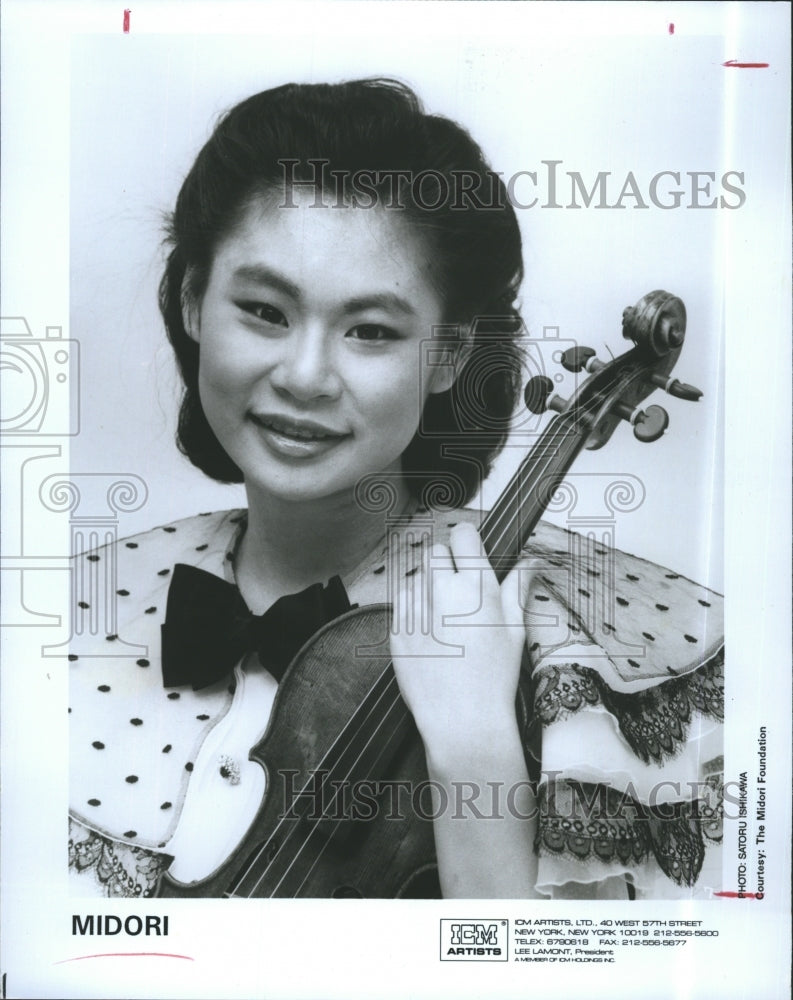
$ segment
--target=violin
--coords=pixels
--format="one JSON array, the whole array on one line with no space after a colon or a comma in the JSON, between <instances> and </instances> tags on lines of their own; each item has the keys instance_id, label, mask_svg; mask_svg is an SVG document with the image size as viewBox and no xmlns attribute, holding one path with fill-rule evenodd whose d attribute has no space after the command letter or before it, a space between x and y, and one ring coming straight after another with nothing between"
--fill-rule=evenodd
<instances>
[{"instance_id":1,"label":"violin","mask_svg":"<svg viewBox=\"0 0 793 1000\"><path fill-rule=\"evenodd\" d=\"M431 817L414 794L428 783L423 745L386 655L391 605L383 604L353 609L322 628L298 653L281 681L266 734L248 755L267 772L266 796L239 847L213 874L198 882L183 885L164 872L156 893L162 897L347 897L440 897ZM523 396L532 413L556 412L479 528L483 546L500 583L514 566L555 491L583 448L602 448L623 419L631 424L638 440L651 443L661 437L669 423L667 413L656 404L641 410L640 403L658 387L680 399L696 401L702 392L670 376L684 342L687 315L681 300L665 291L653 291L623 312L623 334L634 345L618 358L602 363L590 347L574 347L563 353L561 363L568 371L588 374L570 400L555 396L553 380L542 374L529 379ZM410 807L396 793L405 788L414 789Z\"/></svg>"}]
</instances>

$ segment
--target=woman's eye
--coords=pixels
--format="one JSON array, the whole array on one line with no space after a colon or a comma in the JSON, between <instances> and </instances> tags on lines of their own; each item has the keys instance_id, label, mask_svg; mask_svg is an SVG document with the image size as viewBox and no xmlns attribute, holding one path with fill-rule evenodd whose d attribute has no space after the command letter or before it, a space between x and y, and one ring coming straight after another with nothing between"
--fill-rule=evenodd
<instances>
[{"instance_id":1,"label":"woman's eye","mask_svg":"<svg viewBox=\"0 0 793 1000\"><path fill-rule=\"evenodd\" d=\"M250 313L259 319L269 324L286 327L289 325L282 311L274 306L265 303L253 302L240 303L242 310Z\"/></svg>"},{"instance_id":2,"label":"woman's eye","mask_svg":"<svg viewBox=\"0 0 793 1000\"><path fill-rule=\"evenodd\" d=\"M393 340L398 338L397 332L389 327L377 324L359 324L351 329L346 336L366 342Z\"/></svg>"}]
</instances>

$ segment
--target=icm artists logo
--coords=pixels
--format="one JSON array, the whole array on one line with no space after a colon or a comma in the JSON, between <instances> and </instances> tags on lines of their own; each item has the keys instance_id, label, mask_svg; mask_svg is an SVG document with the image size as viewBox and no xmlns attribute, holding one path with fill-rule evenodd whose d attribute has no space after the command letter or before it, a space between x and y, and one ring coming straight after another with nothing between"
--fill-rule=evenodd
<instances>
[{"instance_id":1,"label":"icm artists logo","mask_svg":"<svg viewBox=\"0 0 793 1000\"><path fill-rule=\"evenodd\" d=\"M441 934L440 959L447 961L508 961L508 921L503 919L477 920L441 919Z\"/></svg>"}]
</instances>

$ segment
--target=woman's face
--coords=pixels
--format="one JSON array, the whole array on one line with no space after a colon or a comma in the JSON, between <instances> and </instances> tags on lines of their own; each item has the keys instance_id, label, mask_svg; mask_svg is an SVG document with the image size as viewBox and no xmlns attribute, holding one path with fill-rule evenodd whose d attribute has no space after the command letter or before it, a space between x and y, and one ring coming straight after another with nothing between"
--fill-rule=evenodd
<instances>
[{"instance_id":1,"label":"woman's face","mask_svg":"<svg viewBox=\"0 0 793 1000\"><path fill-rule=\"evenodd\" d=\"M202 301L186 315L188 331L200 344L199 388L203 409L219 441L244 474L247 488L292 501L323 499L348 491L367 473L400 470L400 457L415 433L427 394L448 389L452 378L450 366L421 367L428 350L422 344L442 320L442 303L429 281L430 265L420 241L403 217L381 208L314 207L313 196L295 197L296 206L278 207L260 198L247 208L238 225L218 246Z\"/></svg>"}]
</instances>

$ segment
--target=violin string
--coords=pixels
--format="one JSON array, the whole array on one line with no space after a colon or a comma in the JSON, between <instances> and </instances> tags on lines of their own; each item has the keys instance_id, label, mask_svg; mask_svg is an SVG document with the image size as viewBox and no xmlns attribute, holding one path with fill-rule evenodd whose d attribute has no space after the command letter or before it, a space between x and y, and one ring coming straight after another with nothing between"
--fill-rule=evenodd
<instances>
[{"instance_id":1,"label":"violin string","mask_svg":"<svg viewBox=\"0 0 793 1000\"><path fill-rule=\"evenodd\" d=\"M516 561L517 552L510 552L510 548L522 549L526 541L519 536L528 533L535 523L534 514L539 515L543 508L534 501L527 517L525 505L519 503L520 493L525 490L526 472L534 472L536 481L542 481L548 474L549 469L553 468L552 475L565 466L568 453L560 454L561 448L569 437L570 433L559 428L542 443L556 447L548 449L550 456L546 461L544 467L535 465L529 469L522 467L504 491L504 495L509 494L507 501L494 509L495 517L487 516L481 528L483 542L497 568L501 570L501 563L505 558L509 562L511 557ZM513 544L504 545L505 537ZM573 446L578 445L574 439ZM506 523L501 523L506 517Z\"/></svg>"},{"instance_id":2,"label":"violin string","mask_svg":"<svg viewBox=\"0 0 793 1000\"><path fill-rule=\"evenodd\" d=\"M600 405L604 391L612 392L621 378L627 383L631 380L622 373L617 373L599 390L600 396L565 411L545 429L538 442L512 477L499 502L485 519L481 527L483 542L492 558L497 547L502 546L504 537L509 534L511 538L520 539L520 532L511 533L517 523L522 529L527 519L520 516L524 513L522 505L518 505L518 513L510 517L498 536L494 538L500 520L509 514L512 503L518 500L530 471L534 473L534 487L548 475L548 469L556 463L557 469L550 475L563 474L569 467L569 461L586 442L574 430L574 424L583 417L594 416ZM548 447L546 467L536 472L530 468L537 446ZM568 453L562 455L554 439L556 435L562 443L568 438L573 446ZM535 512L538 521L545 507L535 502ZM568 421L573 425L568 429L562 425ZM502 502L509 493L509 503ZM508 551L499 555L512 555Z\"/></svg>"},{"instance_id":3,"label":"violin string","mask_svg":"<svg viewBox=\"0 0 793 1000\"><path fill-rule=\"evenodd\" d=\"M396 680L392 672L387 667L379 676L363 701L346 725L342 729L323 758L315 774L323 774L325 782L338 780L341 769L345 766L344 756L349 750L354 752L355 740L366 725L368 719L378 709L378 705L391 693L391 689L396 687ZM297 825L292 818L284 816L279 822L268 839L251 859L250 863L244 872L236 880L235 888L240 886L260 860L285 824L289 824L283 843L279 845L276 854L282 850L283 846L295 836ZM385 718L391 709L400 705L400 700L397 696L388 706L384 712L381 708L379 718ZM302 797L308 797L312 795L309 790L310 778L295 798L295 803ZM340 780L344 783L354 771L355 760L352 767ZM404 714L394 731L408 716L407 709L403 706ZM358 733L352 734L351 729L357 724ZM379 727L375 725L372 735L377 733ZM322 816L314 822L322 822ZM269 862L264 871L269 871ZM276 861L275 855L270 861Z\"/></svg>"},{"instance_id":4,"label":"violin string","mask_svg":"<svg viewBox=\"0 0 793 1000\"><path fill-rule=\"evenodd\" d=\"M298 895L316 867L336 832L334 829L330 834L321 839L318 849L314 855L301 881L292 894L294 898ZM403 719L398 719L388 735L384 743L380 744L374 759L368 762L366 766L370 769L376 766L386 753L390 750L395 738L400 735L400 730ZM398 710L403 706L397 690L396 696L392 701L382 721L377 723L376 732L385 726L388 715L394 708ZM320 827L318 822L306 837L300 849L302 851ZM355 773L354 768L358 766L363 755L363 751L348 773L348 777ZM293 860L276 889L280 888L283 880L295 865ZM341 790L337 789L333 805ZM368 746L373 737L369 737ZM392 684L396 687L395 678Z\"/></svg>"},{"instance_id":5,"label":"violin string","mask_svg":"<svg viewBox=\"0 0 793 1000\"><path fill-rule=\"evenodd\" d=\"M342 764L341 757L324 777L325 782L335 788L329 801L322 800L323 814L318 817L303 817L303 821L310 824L310 828L297 849L288 859L287 867L269 894L274 895L281 887L285 878L292 872L305 848L310 845L315 833L322 831L321 846L300 883L298 890L306 881L336 831L327 832L328 817L334 814L338 801L357 769L361 770L361 763L375 736L387 724L389 714L396 709L401 715L387 736L385 745L376 748L374 759L364 763L370 768L376 765L395 737L399 735L400 728L407 716L407 710L399 697L394 697L390 701L363 747L358 752L356 757L347 767L346 774L340 778L337 773ZM268 862L247 895L252 896L265 876L271 871L277 861L282 863L286 857L284 850L299 832L300 820L292 823L284 839L273 858ZM388 697L391 688L396 688L396 680L393 674L388 678L385 671L377 681L385 680L385 686L378 701ZM237 881L239 885L255 865L251 865L243 877ZM367 713L369 717L377 706L376 702ZM352 748L352 739L344 749ZM322 829L323 821L326 827Z\"/></svg>"},{"instance_id":6,"label":"violin string","mask_svg":"<svg viewBox=\"0 0 793 1000\"><path fill-rule=\"evenodd\" d=\"M296 896L308 878L339 828L328 830L322 827L323 817L309 819L310 826L309 831L304 837L297 851L290 856L285 871L272 890L272 896L282 887L284 881L294 870L304 851L314 842L315 853L307 858L301 859L307 863L303 875L294 893ZM379 730L386 724L390 713L395 710L406 712L399 698L392 698L371 735L350 765L342 778L332 778L333 793L327 805L327 810L332 815L336 809L340 796L343 797L345 788L350 786L350 782L357 769L362 770L362 761L368 773L375 766L388 746L377 748L373 760L366 760L366 753ZM391 738L397 734L404 717L398 719L390 734ZM384 692L384 697L391 693L387 690L391 685L390 680Z\"/></svg>"},{"instance_id":7,"label":"violin string","mask_svg":"<svg viewBox=\"0 0 793 1000\"><path fill-rule=\"evenodd\" d=\"M362 716L370 715L385 695L388 687L388 669L386 668L378 677L349 721L340 731L326 752L314 774L325 771L325 767L337 754L339 761L343 754L350 746L350 740L341 745L343 740L348 737L351 723L362 720ZM289 824L284 840L290 839L296 824L292 818L284 814L279 820L269 837L250 860L250 865L237 877L236 886L246 878L279 833ZM290 808L296 803L311 796L310 787L311 779L309 778L294 798ZM335 764L330 764L326 778L332 774Z\"/></svg>"},{"instance_id":8,"label":"violin string","mask_svg":"<svg viewBox=\"0 0 793 1000\"><path fill-rule=\"evenodd\" d=\"M521 492L525 492L527 479L531 481L530 493L535 492L538 486L548 474L550 467L557 465L555 472L564 468L569 454L561 452L561 446L570 438L572 429L565 426L569 422L574 423L580 414L568 411L547 427L535 446L513 476L503 494L502 499L508 494L507 503L499 502L490 514L486 516L481 528L484 544L493 552L502 546L505 535L519 535L512 530L519 524L526 524L524 505L517 504ZM531 514L541 513L542 505L532 496L533 507ZM506 516L508 522L499 530L499 524ZM541 450L540 459L534 458L538 446ZM512 512L513 506L517 506L517 513ZM573 437L573 445L578 443ZM539 464L544 459L544 467Z\"/></svg>"},{"instance_id":9,"label":"violin string","mask_svg":"<svg viewBox=\"0 0 793 1000\"><path fill-rule=\"evenodd\" d=\"M519 532L512 533L516 526L525 524L520 507L515 513L509 514L510 509L518 498L530 473L534 472L534 482L542 478L553 465L563 469L569 455L560 455L559 445L570 439L570 431L561 426L569 412L573 421L595 409L594 401L575 411L567 411L549 425L538 444L548 435L547 445L557 445L548 449L549 458L545 462L545 467L537 470L532 469L531 457L535 448L523 463L508 485L499 503L492 513L497 514L495 518L486 518L482 526L483 542L490 547L490 554L494 557L497 547L503 545L504 537L520 538ZM378 703L388 695L391 688L395 689L395 696L382 715L378 719L366 742L341 782L342 786L349 781L366 750L384 727L392 710L400 706L401 698L395 677L387 667L379 676L362 703L342 729L321 761L321 765L327 762L342 739L350 735L350 730L355 723L357 728L356 737L363 731L367 720L373 713ZM321 818L309 820L313 825L295 854L291 858L286 870L271 895L275 893L292 869L322 822ZM298 832L299 821L292 824L283 843L278 847L274 857L266 863L254 886L254 892L289 839ZM243 882L285 821L282 817L268 840L259 851L242 876L237 879L237 886ZM331 836L326 836L321 846L298 888L298 892L312 872L330 842ZM393 740L403 722L404 718L398 720L386 738L385 745L381 746L373 763L377 763ZM352 740L348 740L341 754L328 771L325 780L339 781L329 776L341 765L344 751L352 745ZM385 678L385 686L361 718L362 708ZM501 526L498 536L499 523L508 514L507 523ZM338 786L330 804L334 804L339 792ZM577 440L573 439L574 445L583 446ZM306 785L300 794L305 793Z\"/></svg>"}]
</instances>

